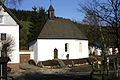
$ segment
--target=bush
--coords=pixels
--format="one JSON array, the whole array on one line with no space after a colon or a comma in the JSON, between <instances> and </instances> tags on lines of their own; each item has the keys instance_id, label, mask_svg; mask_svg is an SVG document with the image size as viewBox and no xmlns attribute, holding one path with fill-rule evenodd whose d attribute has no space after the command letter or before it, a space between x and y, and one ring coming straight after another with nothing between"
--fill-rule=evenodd
<instances>
[{"instance_id":1,"label":"bush","mask_svg":"<svg viewBox=\"0 0 120 80\"><path fill-rule=\"evenodd\" d=\"M107 75L109 76L105 75L104 76L104 80L120 80L120 77L117 77L112 74ZM94 75L93 78L93 80L102 80L102 75Z\"/></svg>"},{"instance_id":2,"label":"bush","mask_svg":"<svg viewBox=\"0 0 120 80\"><path fill-rule=\"evenodd\" d=\"M42 61L42 64L45 66L59 66L59 64L57 60L49 60L47 61Z\"/></svg>"},{"instance_id":3,"label":"bush","mask_svg":"<svg viewBox=\"0 0 120 80\"><path fill-rule=\"evenodd\" d=\"M72 61L74 61L74 64L81 64L88 63L87 60L87 58L83 58L85 59L72 59L66 60L62 60L65 64L66 65L72 65Z\"/></svg>"},{"instance_id":4,"label":"bush","mask_svg":"<svg viewBox=\"0 0 120 80\"><path fill-rule=\"evenodd\" d=\"M35 66L23 63L24 64L20 64L19 67L21 69L25 70L34 69Z\"/></svg>"},{"instance_id":5,"label":"bush","mask_svg":"<svg viewBox=\"0 0 120 80\"><path fill-rule=\"evenodd\" d=\"M37 64L38 67L43 68L44 66L40 60Z\"/></svg>"}]
</instances>

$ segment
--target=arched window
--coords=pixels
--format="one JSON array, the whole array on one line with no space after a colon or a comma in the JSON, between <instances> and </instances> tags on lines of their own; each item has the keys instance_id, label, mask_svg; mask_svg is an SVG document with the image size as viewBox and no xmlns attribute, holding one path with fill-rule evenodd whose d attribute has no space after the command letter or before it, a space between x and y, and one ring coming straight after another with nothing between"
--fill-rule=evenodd
<instances>
[{"instance_id":1,"label":"arched window","mask_svg":"<svg viewBox=\"0 0 120 80\"><path fill-rule=\"evenodd\" d=\"M79 46L79 52L82 53L82 43L80 41Z\"/></svg>"},{"instance_id":2,"label":"arched window","mask_svg":"<svg viewBox=\"0 0 120 80\"><path fill-rule=\"evenodd\" d=\"M68 52L69 50L69 44L67 43L65 43L65 52Z\"/></svg>"}]
</instances>

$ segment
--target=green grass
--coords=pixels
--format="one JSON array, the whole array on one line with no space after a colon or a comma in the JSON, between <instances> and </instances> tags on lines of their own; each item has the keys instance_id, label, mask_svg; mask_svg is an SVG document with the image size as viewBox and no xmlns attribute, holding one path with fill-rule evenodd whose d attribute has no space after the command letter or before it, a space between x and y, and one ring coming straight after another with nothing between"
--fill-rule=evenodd
<instances>
[{"instance_id":1,"label":"green grass","mask_svg":"<svg viewBox=\"0 0 120 80\"><path fill-rule=\"evenodd\" d=\"M111 74L107 76L107 75L104 76L104 80L120 80L120 76L118 77L114 76L116 75ZM93 80L102 80L102 75L93 75ZM119 75L120 75L120 74L119 73Z\"/></svg>"}]
</instances>

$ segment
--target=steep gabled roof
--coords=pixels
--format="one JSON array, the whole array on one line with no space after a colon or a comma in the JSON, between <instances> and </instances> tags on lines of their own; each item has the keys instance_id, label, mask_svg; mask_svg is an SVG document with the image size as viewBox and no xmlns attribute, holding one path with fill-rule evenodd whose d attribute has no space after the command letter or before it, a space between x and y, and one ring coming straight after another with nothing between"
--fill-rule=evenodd
<instances>
[{"instance_id":1,"label":"steep gabled roof","mask_svg":"<svg viewBox=\"0 0 120 80\"><path fill-rule=\"evenodd\" d=\"M48 18L48 20L40 33L38 37L38 38L43 39L74 39L87 40L87 39L84 34L83 35L77 27L76 27L74 23L73 23L69 20L62 19L58 19L50 20Z\"/></svg>"},{"instance_id":2,"label":"steep gabled roof","mask_svg":"<svg viewBox=\"0 0 120 80\"><path fill-rule=\"evenodd\" d=\"M4 11L8 13L16 22L20 27L21 28L22 28L22 24L20 22L12 12L4 5L1 6L4 8ZM1 5L1 2L0 4Z\"/></svg>"}]
</instances>

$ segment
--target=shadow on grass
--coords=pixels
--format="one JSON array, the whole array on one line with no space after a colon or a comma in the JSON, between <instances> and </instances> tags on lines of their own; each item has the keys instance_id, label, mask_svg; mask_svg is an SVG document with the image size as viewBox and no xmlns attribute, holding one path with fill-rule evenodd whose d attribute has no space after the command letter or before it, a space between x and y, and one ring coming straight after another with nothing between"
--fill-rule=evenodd
<instances>
[{"instance_id":1,"label":"shadow on grass","mask_svg":"<svg viewBox=\"0 0 120 80\"><path fill-rule=\"evenodd\" d=\"M35 73L33 73L29 72L31 73L26 73L20 76L15 77L14 80L40 80L38 79L42 78L42 74L37 72Z\"/></svg>"},{"instance_id":2,"label":"shadow on grass","mask_svg":"<svg viewBox=\"0 0 120 80\"><path fill-rule=\"evenodd\" d=\"M89 77L87 76L74 75L70 74L44 74L36 72L37 73L27 73L20 76L14 78L14 80L89 80Z\"/></svg>"},{"instance_id":3,"label":"shadow on grass","mask_svg":"<svg viewBox=\"0 0 120 80\"><path fill-rule=\"evenodd\" d=\"M118 77L117 78L114 74L110 74L107 76L108 75L104 75L104 80L120 80L120 76ZM102 80L102 75L94 75L93 78L93 80Z\"/></svg>"}]
</instances>

